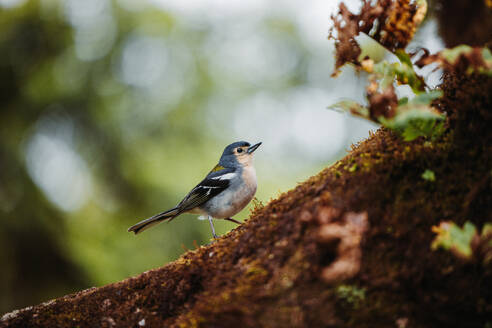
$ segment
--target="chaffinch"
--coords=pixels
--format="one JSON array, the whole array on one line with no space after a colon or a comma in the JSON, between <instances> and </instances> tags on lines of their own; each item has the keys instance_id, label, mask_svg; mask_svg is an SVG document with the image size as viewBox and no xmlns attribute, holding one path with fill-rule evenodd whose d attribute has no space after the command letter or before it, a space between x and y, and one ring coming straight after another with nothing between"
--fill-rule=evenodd
<instances>
[{"instance_id":1,"label":"chaffinch","mask_svg":"<svg viewBox=\"0 0 492 328\"><path fill-rule=\"evenodd\" d=\"M176 217L183 213L189 213L200 214L208 217L212 231L213 237L217 238L213 224L212 218L229 220L238 224L241 223L231 218L234 215L243 209L251 200L256 192L257 186L256 172L253 165L253 153L261 144L261 142L253 145L244 141L239 141L228 145L224 150L219 162L196 187L191 190L178 205L171 209L144 220L134 225L127 230L136 234L162 221L166 220L171 221Z\"/></svg>"}]
</instances>

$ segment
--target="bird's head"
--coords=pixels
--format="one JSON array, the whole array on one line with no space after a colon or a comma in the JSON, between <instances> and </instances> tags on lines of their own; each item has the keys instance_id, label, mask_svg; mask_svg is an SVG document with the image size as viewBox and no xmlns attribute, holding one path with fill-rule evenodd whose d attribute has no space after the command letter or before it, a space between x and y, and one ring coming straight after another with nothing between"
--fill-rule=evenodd
<instances>
[{"instance_id":1,"label":"bird's head","mask_svg":"<svg viewBox=\"0 0 492 328\"><path fill-rule=\"evenodd\" d=\"M254 151L263 143L260 142L253 145L245 141L238 141L240 142L235 142L229 145L225 148L220 160L219 164L225 167L229 167L232 165L239 163L245 166L252 165L253 155Z\"/></svg>"}]
</instances>

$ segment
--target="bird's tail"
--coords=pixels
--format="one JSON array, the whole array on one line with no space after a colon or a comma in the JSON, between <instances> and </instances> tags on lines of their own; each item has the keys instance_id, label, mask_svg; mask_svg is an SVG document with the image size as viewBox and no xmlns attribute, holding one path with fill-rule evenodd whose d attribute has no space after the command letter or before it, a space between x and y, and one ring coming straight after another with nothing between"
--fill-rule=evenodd
<instances>
[{"instance_id":1,"label":"bird's tail","mask_svg":"<svg viewBox=\"0 0 492 328\"><path fill-rule=\"evenodd\" d=\"M167 219L171 220L175 217L180 214L178 208L173 208L173 209L160 213L149 218L141 221L138 223L132 226L128 229L128 232L133 232L137 234L159 223L164 220L168 220Z\"/></svg>"}]
</instances>

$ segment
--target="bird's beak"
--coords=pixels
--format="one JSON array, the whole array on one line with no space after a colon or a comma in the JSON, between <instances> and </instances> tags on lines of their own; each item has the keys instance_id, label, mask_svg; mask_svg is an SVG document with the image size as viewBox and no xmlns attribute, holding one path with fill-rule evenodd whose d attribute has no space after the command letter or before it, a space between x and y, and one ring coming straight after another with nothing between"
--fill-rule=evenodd
<instances>
[{"instance_id":1,"label":"bird's beak","mask_svg":"<svg viewBox=\"0 0 492 328\"><path fill-rule=\"evenodd\" d=\"M247 151L248 154L251 154L263 143L261 142L258 143L249 147Z\"/></svg>"}]
</instances>

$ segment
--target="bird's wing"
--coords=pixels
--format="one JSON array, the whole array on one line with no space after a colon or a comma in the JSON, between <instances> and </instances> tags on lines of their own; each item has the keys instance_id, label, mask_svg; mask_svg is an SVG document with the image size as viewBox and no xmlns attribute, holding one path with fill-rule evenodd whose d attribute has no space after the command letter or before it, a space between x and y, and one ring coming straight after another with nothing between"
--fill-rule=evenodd
<instances>
[{"instance_id":1,"label":"bird's wing","mask_svg":"<svg viewBox=\"0 0 492 328\"><path fill-rule=\"evenodd\" d=\"M226 189L229 185L232 178L237 174L235 169L227 168L221 168L219 171L214 168L207 176L207 177L191 190L187 196L178 204L177 208L182 212L186 212L202 205L206 202Z\"/></svg>"}]
</instances>

